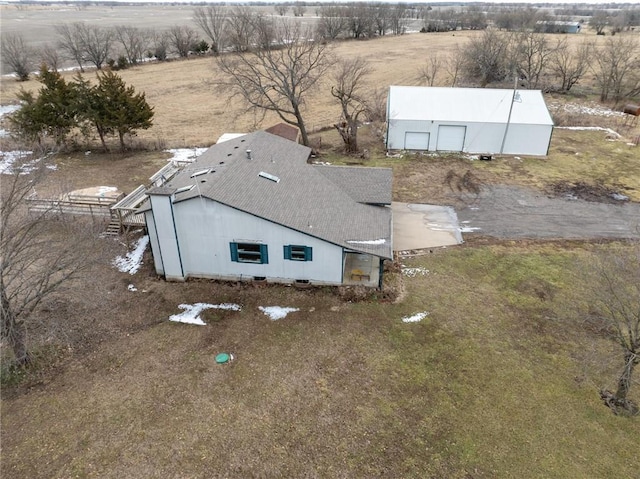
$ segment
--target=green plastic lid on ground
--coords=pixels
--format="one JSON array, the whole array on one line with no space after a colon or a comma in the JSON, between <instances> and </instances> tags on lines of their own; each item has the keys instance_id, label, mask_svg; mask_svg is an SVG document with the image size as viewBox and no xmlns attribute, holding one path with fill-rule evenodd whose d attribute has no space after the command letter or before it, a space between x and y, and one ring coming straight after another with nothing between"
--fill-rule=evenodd
<instances>
[{"instance_id":1,"label":"green plastic lid on ground","mask_svg":"<svg viewBox=\"0 0 640 479\"><path fill-rule=\"evenodd\" d=\"M230 355L227 353L219 353L216 357L215 359L216 363L221 364L222 364L226 363L230 361Z\"/></svg>"}]
</instances>

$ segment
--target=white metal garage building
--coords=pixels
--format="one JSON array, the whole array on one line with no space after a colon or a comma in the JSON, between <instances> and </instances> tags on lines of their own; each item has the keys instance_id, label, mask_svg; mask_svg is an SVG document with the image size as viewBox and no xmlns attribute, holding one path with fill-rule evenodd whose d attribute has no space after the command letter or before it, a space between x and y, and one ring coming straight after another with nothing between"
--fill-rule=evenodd
<instances>
[{"instance_id":1,"label":"white metal garage building","mask_svg":"<svg viewBox=\"0 0 640 479\"><path fill-rule=\"evenodd\" d=\"M400 150L445 151L489 154L547 155L553 130L553 123L541 92L537 90L525 90L391 86L389 92L387 110L387 150Z\"/></svg>"}]
</instances>

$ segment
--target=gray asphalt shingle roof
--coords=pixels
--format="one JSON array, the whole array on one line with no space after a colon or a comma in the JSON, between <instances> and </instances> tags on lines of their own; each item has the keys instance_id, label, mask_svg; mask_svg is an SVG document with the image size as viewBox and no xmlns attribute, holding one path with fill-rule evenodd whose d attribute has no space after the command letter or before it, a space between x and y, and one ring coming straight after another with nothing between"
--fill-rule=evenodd
<instances>
[{"instance_id":1,"label":"gray asphalt shingle roof","mask_svg":"<svg viewBox=\"0 0 640 479\"><path fill-rule=\"evenodd\" d=\"M369 253L386 258L392 258L392 231L391 208L377 205L391 203L392 171L384 168L336 167L307 164L311 149L260 130L213 146L164 186L162 193L168 188L179 188L195 184L193 189L176 194L175 202L202 196L287 227L356 251ZM275 178L263 177L260 173L265 173ZM148 194L155 194L154 189L149 189Z\"/></svg>"}]
</instances>

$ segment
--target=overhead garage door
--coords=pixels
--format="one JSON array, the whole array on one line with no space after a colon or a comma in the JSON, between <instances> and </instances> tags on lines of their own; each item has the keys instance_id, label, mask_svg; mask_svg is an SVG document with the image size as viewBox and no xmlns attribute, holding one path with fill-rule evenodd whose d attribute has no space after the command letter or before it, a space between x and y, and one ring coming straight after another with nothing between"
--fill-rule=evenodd
<instances>
[{"instance_id":1,"label":"overhead garage door","mask_svg":"<svg viewBox=\"0 0 640 479\"><path fill-rule=\"evenodd\" d=\"M409 150L428 150L429 144L430 134L426 132L405 132L405 142L404 149Z\"/></svg>"},{"instance_id":2,"label":"overhead garage door","mask_svg":"<svg viewBox=\"0 0 640 479\"><path fill-rule=\"evenodd\" d=\"M438 131L437 150L442 151L461 151L463 150L466 131L466 126L460 126L440 125Z\"/></svg>"}]
</instances>

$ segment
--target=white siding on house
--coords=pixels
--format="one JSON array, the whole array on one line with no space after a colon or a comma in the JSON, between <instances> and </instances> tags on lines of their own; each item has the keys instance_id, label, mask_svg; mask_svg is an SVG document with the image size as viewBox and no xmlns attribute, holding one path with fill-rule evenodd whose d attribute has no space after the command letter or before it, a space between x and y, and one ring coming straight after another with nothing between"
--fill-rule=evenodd
<instances>
[{"instance_id":1,"label":"white siding on house","mask_svg":"<svg viewBox=\"0 0 640 479\"><path fill-rule=\"evenodd\" d=\"M295 231L205 198L194 198L174 204L176 227L180 252L185 276L216 278L224 279L264 277L279 281L308 280L315 283L342 284L342 247L324 241ZM268 264L241 263L232 261L230 247L231 242L259 242L268 246ZM313 261L293 261L284 259L284 245L299 245L313 248Z\"/></svg>"},{"instance_id":2,"label":"white siding on house","mask_svg":"<svg viewBox=\"0 0 640 479\"><path fill-rule=\"evenodd\" d=\"M153 221L155 225L156 238L160 253L160 259L162 263L162 268L166 279L180 280L184 278L180 253L179 245L176 239L176 235L174 225L174 215L172 197L167 195L149 195L152 207Z\"/></svg>"},{"instance_id":3,"label":"white siding on house","mask_svg":"<svg viewBox=\"0 0 640 479\"><path fill-rule=\"evenodd\" d=\"M145 212L145 217L148 233L149 231L150 242L154 264L156 274L164 275L164 271L162 263L161 253L158 241L158 237L152 211L150 210Z\"/></svg>"}]
</instances>

